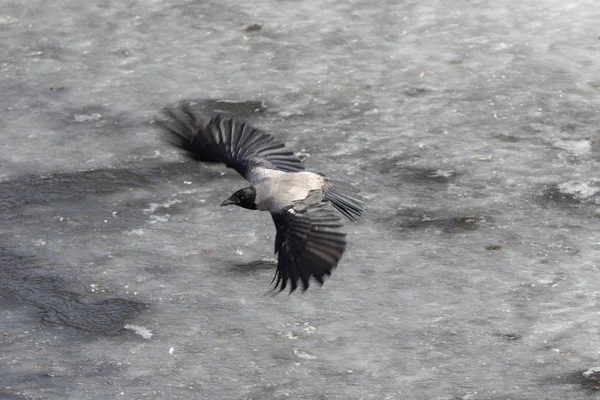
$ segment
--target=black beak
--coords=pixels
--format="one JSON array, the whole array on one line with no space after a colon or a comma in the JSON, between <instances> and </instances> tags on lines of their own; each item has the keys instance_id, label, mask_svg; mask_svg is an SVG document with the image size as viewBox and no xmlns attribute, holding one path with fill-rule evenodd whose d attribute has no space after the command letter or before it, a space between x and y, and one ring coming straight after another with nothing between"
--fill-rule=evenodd
<instances>
[{"instance_id":1,"label":"black beak","mask_svg":"<svg viewBox=\"0 0 600 400\"><path fill-rule=\"evenodd\" d=\"M231 197L227 199L221 203L221 206L236 205L238 204L237 198L236 198L233 196L231 196Z\"/></svg>"}]
</instances>

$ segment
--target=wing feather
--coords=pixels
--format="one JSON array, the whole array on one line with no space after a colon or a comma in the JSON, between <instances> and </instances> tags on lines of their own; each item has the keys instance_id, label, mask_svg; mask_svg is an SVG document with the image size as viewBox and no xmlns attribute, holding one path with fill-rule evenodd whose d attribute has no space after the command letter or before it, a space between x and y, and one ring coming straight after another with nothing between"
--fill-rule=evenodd
<instances>
[{"instance_id":1,"label":"wing feather","mask_svg":"<svg viewBox=\"0 0 600 400\"><path fill-rule=\"evenodd\" d=\"M286 148L284 143L277 140L271 135L244 123L218 115L207 121L199 117L188 104L183 103L177 107L165 109L163 113L166 119L156 120L165 133L166 140L177 147L187 152L188 156L198 161L220 162L235 170L252 183L253 175L250 171L255 167L259 167L290 172L295 172L304 170L300 160L293 152Z\"/></svg>"},{"instance_id":2,"label":"wing feather","mask_svg":"<svg viewBox=\"0 0 600 400\"><path fill-rule=\"evenodd\" d=\"M292 206L272 214L277 230L275 250L278 255L278 261L277 270L273 280L275 287L282 291L290 284L290 293L298 287L298 280L302 285L302 289L306 290L309 286L311 277L323 285L325 275L330 275L341 259L346 247L345 233L341 231L342 226L340 218L324 198L324 193L320 190L313 190L306 199L294 202Z\"/></svg>"}]
</instances>

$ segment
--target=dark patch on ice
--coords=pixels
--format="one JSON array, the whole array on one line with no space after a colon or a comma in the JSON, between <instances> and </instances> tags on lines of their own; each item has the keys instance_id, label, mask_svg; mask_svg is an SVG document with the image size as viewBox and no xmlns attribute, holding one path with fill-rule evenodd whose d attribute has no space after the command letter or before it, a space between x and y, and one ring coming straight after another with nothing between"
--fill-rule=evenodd
<instances>
[{"instance_id":1,"label":"dark patch on ice","mask_svg":"<svg viewBox=\"0 0 600 400\"><path fill-rule=\"evenodd\" d=\"M76 135L72 140L79 140L91 138L97 135L102 135L103 137L131 135L131 131L147 129L149 122L148 120L126 112L119 112L100 104L89 104L78 107L61 107L56 103L57 95L71 89L67 87L53 86L47 94L38 100L43 103L44 112L46 117L44 121L47 128L67 132L72 135Z\"/></svg>"},{"instance_id":2,"label":"dark patch on ice","mask_svg":"<svg viewBox=\"0 0 600 400\"><path fill-rule=\"evenodd\" d=\"M152 266L143 267L143 270L154 276L162 276L171 274L173 271L172 267L165 266L161 265L150 265Z\"/></svg>"},{"instance_id":3,"label":"dark patch on ice","mask_svg":"<svg viewBox=\"0 0 600 400\"><path fill-rule=\"evenodd\" d=\"M256 32L261 30L262 29L262 25L258 23L250 23L244 27L244 30L247 32Z\"/></svg>"},{"instance_id":4,"label":"dark patch on ice","mask_svg":"<svg viewBox=\"0 0 600 400\"><path fill-rule=\"evenodd\" d=\"M596 391L600 391L600 367L594 367L582 372L581 375L583 379L583 385L591 389Z\"/></svg>"},{"instance_id":5,"label":"dark patch on ice","mask_svg":"<svg viewBox=\"0 0 600 400\"><path fill-rule=\"evenodd\" d=\"M565 189L561 189L560 184L546 185L542 190L541 196L538 196L538 200L541 205L546 205L579 206L588 203L592 203L600 196L600 181L596 182L589 182L583 182L586 184L591 184L590 188L599 188L597 192L588 196L583 193L579 192L574 188L570 191Z\"/></svg>"},{"instance_id":6,"label":"dark patch on ice","mask_svg":"<svg viewBox=\"0 0 600 400\"><path fill-rule=\"evenodd\" d=\"M600 391L600 376L590 372L590 370L577 370L579 371L570 372L557 376L549 376L543 381L547 384L551 384L574 385L578 386L590 392L591 395L597 396L598 391Z\"/></svg>"},{"instance_id":7,"label":"dark patch on ice","mask_svg":"<svg viewBox=\"0 0 600 400\"><path fill-rule=\"evenodd\" d=\"M332 93L330 97L317 99L313 99L299 108L292 110L279 111L278 115L284 118L300 118L304 120L319 120L323 119L336 121L338 128L343 120L360 121L364 122L364 115L370 119L380 112L376 103L370 100L356 100L352 99L353 93L341 91L337 93ZM298 102L297 94L292 93L282 97L282 101L287 100L291 102ZM352 129L347 133L353 133ZM362 151L369 151L367 148Z\"/></svg>"},{"instance_id":8,"label":"dark patch on ice","mask_svg":"<svg viewBox=\"0 0 600 400\"><path fill-rule=\"evenodd\" d=\"M514 341L519 340L523 337L519 334L515 333L498 333L495 335L507 341Z\"/></svg>"},{"instance_id":9,"label":"dark patch on ice","mask_svg":"<svg viewBox=\"0 0 600 400\"><path fill-rule=\"evenodd\" d=\"M540 204L548 206L553 205L566 205L564 206L573 205L577 205L581 202L572 197L561 192L556 185L552 185L543 189L541 196L537 197Z\"/></svg>"},{"instance_id":10,"label":"dark patch on ice","mask_svg":"<svg viewBox=\"0 0 600 400\"><path fill-rule=\"evenodd\" d=\"M399 167L398 164L399 160L393 158L381 162L378 167L379 173L388 177L392 177L402 182L421 183L428 183L432 182L437 183L447 183L454 182L459 175L456 171L450 168L441 168L437 169L431 168L407 167Z\"/></svg>"},{"instance_id":11,"label":"dark patch on ice","mask_svg":"<svg viewBox=\"0 0 600 400\"><path fill-rule=\"evenodd\" d=\"M48 89L52 92L60 93L65 92L69 90L69 88L64 86L59 86L57 87L51 87Z\"/></svg>"},{"instance_id":12,"label":"dark patch on ice","mask_svg":"<svg viewBox=\"0 0 600 400\"><path fill-rule=\"evenodd\" d=\"M60 277L43 275L39 270L43 269L38 261L32 258L13 254L5 249L0 249L0 290L8 293L13 300L35 306L42 310L39 314L43 324L60 324L72 327L96 334L117 335L122 332L125 321L136 317L148 305L137 301L119 298L110 298L104 299L85 293L79 293L70 288L68 283Z\"/></svg>"},{"instance_id":13,"label":"dark patch on ice","mask_svg":"<svg viewBox=\"0 0 600 400\"><path fill-rule=\"evenodd\" d=\"M273 271L276 266L276 260L257 260L246 263L242 263L234 264L231 269L237 272L248 274L252 274L256 271L265 270Z\"/></svg>"},{"instance_id":14,"label":"dark patch on ice","mask_svg":"<svg viewBox=\"0 0 600 400\"><path fill-rule=\"evenodd\" d=\"M45 310L40 313L42 321L45 325L56 325L61 324L94 333L101 333L107 335L118 335L122 333L126 321L134 318L149 305L126 299L112 298L99 301L70 292L56 291L44 298L36 297L34 305ZM58 297L54 293L59 293Z\"/></svg>"},{"instance_id":15,"label":"dark patch on ice","mask_svg":"<svg viewBox=\"0 0 600 400\"><path fill-rule=\"evenodd\" d=\"M511 143L515 143L521 141L522 139L512 135L500 134L494 135L494 137L502 142Z\"/></svg>"},{"instance_id":16,"label":"dark patch on ice","mask_svg":"<svg viewBox=\"0 0 600 400\"><path fill-rule=\"evenodd\" d=\"M70 391L73 390L71 383L75 380L79 381L83 378L100 378L103 383L111 386L117 384L123 373L124 367L122 363L112 360L93 359L77 356L76 361L72 361L74 357L70 353L69 349L63 349L60 360L55 362L42 362L33 366L33 371L20 373L2 373L2 386L0 390L0 399L5 400L61 399L70 398ZM28 394L34 391L44 393L44 397L36 396L32 397Z\"/></svg>"},{"instance_id":17,"label":"dark patch on ice","mask_svg":"<svg viewBox=\"0 0 600 400\"><path fill-rule=\"evenodd\" d=\"M503 249L501 245L493 244L492 245L488 245L486 246L486 250L491 251L495 251Z\"/></svg>"},{"instance_id":18,"label":"dark patch on ice","mask_svg":"<svg viewBox=\"0 0 600 400\"><path fill-rule=\"evenodd\" d=\"M112 193L128 187L144 186L150 183L147 176L126 170L118 169L104 169L70 173L54 174L45 176L29 175L18 177L12 180L0 182L0 211L4 213L11 213L14 217L18 217L15 208L32 204L47 204L55 201L80 199L90 194L99 194Z\"/></svg>"},{"instance_id":19,"label":"dark patch on ice","mask_svg":"<svg viewBox=\"0 0 600 400\"><path fill-rule=\"evenodd\" d=\"M219 99L189 99L184 101L187 103L201 115L209 117L215 114L223 114L239 118L248 118L253 115L263 113L267 111L267 106L264 102L251 100L245 101L231 101Z\"/></svg>"},{"instance_id":20,"label":"dark patch on ice","mask_svg":"<svg viewBox=\"0 0 600 400\"><path fill-rule=\"evenodd\" d=\"M132 51L130 49L124 48L123 48L110 52L113 54L119 57L127 58L131 56L132 55Z\"/></svg>"},{"instance_id":21,"label":"dark patch on ice","mask_svg":"<svg viewBox=\"0 0 600 400\"><path fill-rule=\"evenodd\" d=\"M399 229L404 230L437 229L441 230L445 233L453 233L473 231L477 230L481 224L492 222L491 217L479 215L439 215L439 213L425 212L427 211L416 209L406 209L397 213L395 221L398 222L394 225Z\"/></svg>"},{"instance_id":22,"label":"dark patch on ice","mask_svg":"<svg viewBox=\"0 0 600 400\"><path fill-rule=\"evenodd\" d=\"M251 388L247 390L243 398L246 399L276 399L276 393L279 387L267 382L266 384L254 384Z\"/></svg>"},{"instance_id":23,"label":"dark patch on ice","mask_svg":"<svg viewBox=\"0 0 600 400\"><path fill-rule=\"evenodd\" d=\"M403 94L409 97L418 97L423 96L428 94L432 91L431 90L426 88L420 87L408 87L403 90Z\"/></svg>"},{"instance_id":24,"label":"dark patch on ice","mask_svg":"<svg viewBox=\"0 0 600 400\"><path fill-rule=\"evenodd\" d=\"M572 123L567 123L560 126L560 130L563 132L573 133L577 131L579 127L580 128L584 126L584 125Z\"/></svg>"},{"instance_id":25,"label":"dark patch on ice","mask_svg":"<svg viewBox=\"0 0 600 400\"><path fill-rule=\"evenodd\" d=\"M0 399L5 400L29 400L32 398L31 397L23 395L18 391L14 389L11 389L10 386L6 386L8 387L0 387ZM19 377L19 382L23 382L23 377Z\"/></svg>"},{"instance_id":26,"label":"dark patch on ice","mask_svg":"<svg viewBox=\"0 0 600 400\"><path fill-rule=\"evenodd\" d=\"M33 204L47 204L55 201L66 200L71 201L81 199L91 194L96 195L108 194L131 188L144 188L159 184L172 179L183 180L190 179L196 185L205 180L222 178L223 168L203 167L194 162L174 162L155 165L139 165L128 168L111 168L44 175L27 175L0 182L0 212L9 214L14 218L19 217L16 208Z\"/></svg>"}]
</instances>

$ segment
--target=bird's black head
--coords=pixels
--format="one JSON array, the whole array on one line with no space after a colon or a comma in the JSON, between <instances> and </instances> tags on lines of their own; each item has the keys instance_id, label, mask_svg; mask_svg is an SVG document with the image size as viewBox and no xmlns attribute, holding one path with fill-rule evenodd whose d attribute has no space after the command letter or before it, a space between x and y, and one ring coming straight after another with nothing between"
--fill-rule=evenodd
<instances>
[{"instance_id":1,"label":"bird's black head","mask_svg":"<svg viewBox=\"0 0 600 400\"><path fill-rule=\"evenodd\" d=\"M244 188L237 191L231 196L222 203L221 206L234 205L240 206L240 207L253 210L258 209L255 203L256 195L256 191L254 187L250 186L251 187Z\"/></svg>"}]
</instances>

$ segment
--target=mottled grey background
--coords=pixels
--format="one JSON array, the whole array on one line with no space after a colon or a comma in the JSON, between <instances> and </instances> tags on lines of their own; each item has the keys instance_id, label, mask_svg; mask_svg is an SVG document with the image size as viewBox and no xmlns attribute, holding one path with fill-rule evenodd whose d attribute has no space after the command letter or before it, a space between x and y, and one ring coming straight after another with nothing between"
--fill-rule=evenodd
<instances>
[{"instance_id":1,"label":"mottled grey background","mask_svg":"<svg viewBox=\"0 0 600 400\"><path fill-rule=\"evenodd\" d=\"M450 1L108 1L4 1L0 5L0 306L0 399L491 399L596 399L600 385L600 288L600 5L596 0ZM161 108L184 99L195 100L204 113L219 111L234 114L277 135L306 158L308 168L360 185L369 206L364 220L348 226L350 247L339 267L322 288L312 287L304 294L271 296L273 228L269 215L219 207L220 202L245 184L232 170L189 162L161 142L152 121Z\"/></svg>"}]
</instances>

